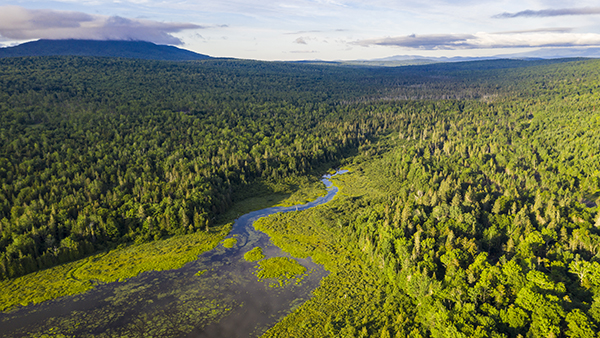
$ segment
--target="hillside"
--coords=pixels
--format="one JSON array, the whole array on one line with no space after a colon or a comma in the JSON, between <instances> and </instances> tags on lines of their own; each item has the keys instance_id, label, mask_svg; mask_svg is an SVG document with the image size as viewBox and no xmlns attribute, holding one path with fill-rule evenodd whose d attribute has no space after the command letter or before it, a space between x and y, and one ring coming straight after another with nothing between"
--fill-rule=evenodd
<instances>
[{"instance_id":1,"label":"hillside","mask_svg":"<svg viewBox=\"0 0 600 338\"><path fill-rule=\"evenodd\" d=\"M88 40L36 40L38 41L28 42L12 47L0 48L0 58L12 57L35 56L86 56L113 57L154 60L173 61L202 60L211 58L209 56L196 53L172 46L158 45L150 42L140 41L110 41Z\"/></svg>"}]
</instances>

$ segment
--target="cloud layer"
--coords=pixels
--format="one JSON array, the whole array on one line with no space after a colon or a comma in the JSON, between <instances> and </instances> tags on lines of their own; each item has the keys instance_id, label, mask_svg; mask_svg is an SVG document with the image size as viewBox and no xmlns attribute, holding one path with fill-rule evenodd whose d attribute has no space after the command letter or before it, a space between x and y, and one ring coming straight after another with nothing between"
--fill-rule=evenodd
<instances>
[{"instance_id":1,"label":"cloud layer","mask_svg":"<svg viewBox=\"0 0 600 338\"><path fill-rule=\"evenodd\" d=\"M297 52L315 51L320 58L327 60L373 59L388 56L389 52L416 50L427 56L479 56L492 53L488 48L503 49L501 53L516 53L520 47L571 46L599 46L600 22L600 3L596 0L561 1L553 0L504 0L500 1L484 0L369 0L204 0L200 1L184 0L176 1L154 0L5 0L0 7L0 45L41 38L54 39L61 38L142 40L168 44L180 44L183 40L186 48L205 54L229 57L269 60L295 60L308 57ZM229 24L227 29L218 28L221 23ZM202 27L191 23L207 23ZM373 46L366 49L358 46Z\"/></svg>"},{"instance_id":2,"label":"cloud layer","mask_svg":"<svg viewBox=\"0 0 600 338\"><path fill-rule=\"evenodd\" d=\"M12 40L49 39L79 39L102 40L126 40L147 41L160 44L182 45L182 41L171 34L188 29L198 29L204 27L189 23L165 23L147 20L128 19L117 16L107 16L91 15L79 12L48 10L33 10L15 6L0 6L0 36Z\"/></svg>"},{"instance_id":3,"label":"cloud layer","mask_svg":"<svg viewBox=\"0 0 600 338\"><path fill-rule=\"evenodd\" d=\"M583 8L576 8L554 9L538 10L536 11L532 10L528 10L522 11L515 13L503 13L492 16L494 18L505 18L528 17L550 17L561 16L584 15L595 15L600 14L600 7L587 7Z\"/></svg>"},{"instance_id":4,"label":"cloud layer","mask_svg":"<svg viewBox=\"0 0 600 338\"><path fill-rule=\"evenodd\" d=\"M567 47L600 46L600 34L591 33L581 34L554 32L552 30L544 31L532 30L534 31L495 33L455 34L431 35L413 35L402 37L390 37L355 41L354 44L362 46L370 46L374 45L383 46L391 46L425 50L449 50L511 48L538 47Z\"/></svg>"}]
</instances>

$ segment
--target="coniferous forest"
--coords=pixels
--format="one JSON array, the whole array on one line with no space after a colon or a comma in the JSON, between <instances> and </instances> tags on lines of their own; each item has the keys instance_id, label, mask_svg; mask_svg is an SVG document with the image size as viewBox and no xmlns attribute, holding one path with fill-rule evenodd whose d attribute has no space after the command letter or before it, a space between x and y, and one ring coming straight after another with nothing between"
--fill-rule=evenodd
<instances>
[{"instance_id":1,"label":"coniferous forest","mask_svg":"<svg viewBox=\"0 0 600 338\"><path fill-rule=\"evenodd\" d=\"M263 218L255 224L293 257L310 257L329 271L311 299L264 333L273 337L598 337L600 319L600 61L579 59L535 61L500 60L385 68L218 59L178 62L66 56L0 58L0 283L14 285L33 273L44 273L95 255L220 229L222 216L245 199L267 193L284 184L293 193L298 177L313 180L331 168L345 167L351 171L333 181L341 189L336 199L322 207ZM7 311L19 303L0 306Z\"/></svg>"}]
</instances>

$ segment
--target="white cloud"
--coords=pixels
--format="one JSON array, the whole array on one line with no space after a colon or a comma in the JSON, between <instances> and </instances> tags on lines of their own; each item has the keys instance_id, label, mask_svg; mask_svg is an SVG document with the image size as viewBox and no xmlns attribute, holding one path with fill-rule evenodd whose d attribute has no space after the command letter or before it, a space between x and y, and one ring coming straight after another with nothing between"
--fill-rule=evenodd
<instances>
[{"instance_id":1,"label":"white cloud","mask_svg":"<svg viewBox=\"0 0 600 338\"><path fill-rule=\"evenodd\" d=\"M314 50L306 51L302 51L296 50L298 51L291 51L288 53L297 54L312 54L317 53L319 52Z\"/></svg>"},{"instance_id":2,"label":"white cloud","mask_svg":"<svg viewBox=\"0 0 600 338\"><path fill-rule=\"evenodd\" d=\"M166 23L148 20L130 19L114 16L89 15L85 13L70 11L42 10L34 10L16 6L0 6L0 36L8 39L17 40L44 39L80 39L103 40L136 40L149 41L154 43L179 45L183 42L171 34L188 29L198 29L204 27L189 23Z\"/></svg>"},{"instance_id":3,"label":"white cloud","mask_svg":"<svg viewBox=\"0 0 600 338\"><path fill-rule=\"evenodd\" d=\"M517 19L489 19L499 13L520 13L529 10L541 14L549 8L598 8L598 0L369 0L176 0L3 0L2 4L13 4L29 8L69 9L77 12L61 12L48 10L50 20L35 19L30 26L21 23L22 27L17 32L18 24L7 24L5 7L0 8L0 35L40 38L105 38L134 39L173 44L185 42L185 47L200 53L220 56L271 60L302 58L301 54L288 52L289 45L299 49L309 46L324 59L365 59L389 56L391 46L407 51L420 49L421 54L434 56L479 55L492 52L486 49L507 46L532 46L547 45L580 46L595 42L595 33L600 33L600 25L595 15L572 15L527 17L521 13ZM201 39L193 30L202 27L184 22L205 24ZM226 30L214 28L223 23L230 25ZM368 45L372 48L357 48L357 45ZM95 13L104 15L92 15L83 13ZM479 33L475 32L503 32L499 33Z\"/></svg>"},{"instance_id":4,"label":"white cloud","mask_svg":"<svg viewBox=\"0 0 600 338\"><path fill-rule=\"evenodd\" d=\"M366 39L353 42L353 44L364 46L373 46L371 45L401 47L413 49L430 50L486 49L505 48L558 47L569 47L600 46L600 34L592 33L567 33L557 32L553 30L530 30L505 33L485 33L463 34L446 34L414 35L398 37L390 37L374 39Z\"/></svg>"}]
</instances>

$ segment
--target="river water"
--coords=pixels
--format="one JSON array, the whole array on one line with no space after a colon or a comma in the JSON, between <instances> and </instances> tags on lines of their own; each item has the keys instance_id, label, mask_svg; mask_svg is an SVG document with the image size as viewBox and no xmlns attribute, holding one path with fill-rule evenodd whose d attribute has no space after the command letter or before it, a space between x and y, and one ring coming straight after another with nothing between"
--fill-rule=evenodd
<instances>
[{"instance_id":1,"label":"river water","mask_svg":"<svg viewBox=\"0 0 600 338\"><path fill-rule=\"evenodd\" d=\"M272 280L259 280L255 274L258 264L242 259L245 253L256 247L261 247L266 257L290 256L274 245L266 234L255 230L252 224L259 218L280 212L300 211L331 201L339 190L330 182L331 175L325 175L322 180L328 190L326 195L306 204L289 207L272 207L245 214L236 220L228 237L238 240L234 248L225 248L221 243L213 250L201 254L198 259L176 270L146 272L125 281L100 285L83 294L58 299L17 309L9 313L0 314L0 337L24 337L44 335L81 337L85 336L104 337L245 337L258 336L298 306L305 302L327 272L309 259L294 259L307 268L309 272L285 285L274 285ZM335 174L343 174L345 170Z\"/></svg>"}]
</instances>

